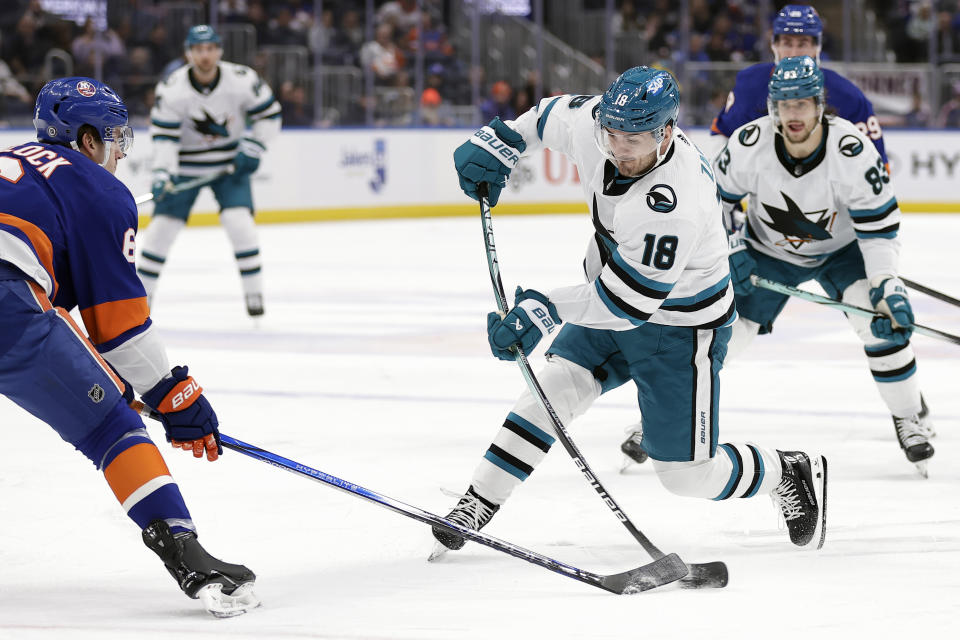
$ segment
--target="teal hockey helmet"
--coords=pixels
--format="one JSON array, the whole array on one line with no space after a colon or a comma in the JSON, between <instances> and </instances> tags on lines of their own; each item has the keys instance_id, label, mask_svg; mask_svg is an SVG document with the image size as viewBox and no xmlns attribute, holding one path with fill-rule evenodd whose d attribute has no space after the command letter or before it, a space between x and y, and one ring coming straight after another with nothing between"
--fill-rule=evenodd
<instances>
[{"instance_id":1,"label":"teal hockey helmet","mask_svg":"<svg viewBox=\"0 0 960 640\"><path fill-rule=\"evenodd\" d=\"M818 105L819 113L818 119L822 117L825 104L824 74L811 56L787 57L776 64L768 86L768 111L779 124L779 117L777 107L779 101L813 97Z\"/></svg>"},{"instance_id":2,"label":"teal hockey helmet","mask_svg":"<svg viewBox=\"0 0 960 640\"><path fill-rule=\"evenodd\" d=\"M602 153L610 159L617 159L610 142L610 133L623 132L629 134L652 133L652 142L656 143L657 161L662 157L659 146L664 139L667 125L676 126L679 113L680 95L676 80L668 71L641 66L630 69L621 74L603 94L594 114L596 141Z\"/></svg>"},{"instance_id":3,"label":"teal hockey helmet","mask_svg":"<svg viewBox=\"0 0 960 640\"><path fill-rule=\"evenodd\" d=\"M184 47L189 50L192 46L203 43L212 43L218 46L222 46L222 42L218 33L209 25L196 25L190 28L184 42Z\"/></svg>"}]
</instances>

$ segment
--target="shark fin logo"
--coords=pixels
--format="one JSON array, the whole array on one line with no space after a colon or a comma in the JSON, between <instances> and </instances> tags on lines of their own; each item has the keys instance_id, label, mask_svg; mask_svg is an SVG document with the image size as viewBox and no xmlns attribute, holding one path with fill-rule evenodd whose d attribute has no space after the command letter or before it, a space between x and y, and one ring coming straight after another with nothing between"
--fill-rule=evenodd
<instances>
[{"instance_id":1,"label":"shark fin logo","mask_svg":"<svg viewBox=\"0 0 960 640\"><path fill-rule=\"evenodd\" d=\"M854 157L860 154L863 150L864 146L862 141L857 137L848 133L840 139L839 146L839 150L841 154L847 157Z\"/></svg>"},{"instance_id":2,"label":"shark fin logo","mask_svg":"<svg viewBox=\"0 0 960 640\"><path fill-rule=\"evenodd\" d=\"M760 130L758 126L753 124L749 124L740 133L738 137L740 144L746 147L753 146L758 141L760 134Z\"/></svg>"}]
</instances>

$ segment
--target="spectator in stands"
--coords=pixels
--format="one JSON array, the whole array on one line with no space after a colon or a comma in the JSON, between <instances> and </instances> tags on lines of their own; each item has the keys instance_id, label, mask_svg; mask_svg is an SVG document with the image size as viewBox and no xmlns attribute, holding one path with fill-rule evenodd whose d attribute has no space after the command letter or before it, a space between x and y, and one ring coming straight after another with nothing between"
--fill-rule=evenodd
<instances>
[{"instance_id":1,"label":"spectator in stands","mask_svg":"<svg viewBox=\"0 0 960 640\"><path fill-rule=\"evenodd\" d=\"M425 126L453 126L455 123L455 119L449 107L444 101L440 93L436 89L430 88L426 88L422 94L420 104L420 113L421 123Z\"/></svg>"},{"instance_id":2,"label":"spectator in stands","mask_svg":"<svg viewBox=\"0 0 960 640\"><path fill-rule=\"evenodd\" d=\"M343 13L339 29L351 45L354 51L359 51L365 41L365 37L364 26L360 14L357 10L349 9Z\"/></svg>"},{"instance_id":3,"label":"spectator in stands","mask_svg":"<svg viewBox=\"0 0 960 640\"><path fill-rule=\"evenodd\" d=\"M480 107L483 121L487 122L491 120L495 117L499 117L503 121L516 119L517 115L511 103L511 100L513 92L511 86L506 82L502 80L493 83L491 88L489 97L483 101Z\"/></svg>"},{"instance_id":4,"label":"spectator in stands","mask_svg":"<svg viewBox=\"0 0 960 640\"><path fill-rule=\"evenodd\" d=\"M38 33L37 19L29 12L21 16L17 23L15 32L9 39L5 39L6 50L3 56L8 62L12 71L18 76L39 76L43 65L45 56L53 44L42 34Z\"/></svg>"},{"instance_id":5,"label":"spectator in stands","mask_svg":"<svg viewBox=\"0 0 960 640\"><path fill-rule=\"evenodd\" d=\"M636 8L633 0L623 0L618 11L611 17L611 27L613 35L620 35L626 33L633 33L642 31L643 27L642 23L637 14Z\"/></svg>"},{"instance_id":6,"label":"spectator in stands","mask_svg":"<svg viewBox=\"0 0 960 640\"><path fill-rule=\"evenodd\" d=\"M34 101L30 92L15 78L6 62L0 59L0 123L7 126L3 119L8 116L15 115L23 115L31 113Z\"/></svg>"},{"instance_id":7,"label":"spectator in stands","mask_svg":"<svg viewBox=\"0 0 960 640\"><path fill-rule=\"evenodd\" d=\"M218 7L218 14L220 23L228 23L247 22L247 17L248 9L246 0L220 0Z\"/></svg>"},{"instance_id":8,"label":"spectator in stands","mask_svg":"<svg viewBox=\"0 0 960 640\"><path fill-rule=\"evenodd\" d=\"M248 3L247 17L246 22L250 24L254 27L256 34L256 41L258 45L267 42L269 26L268 16L261 0L250 0Z\"/></svg>"},{"instance_id":9,"label":"spectator in stands","mask_svg":"<svg viewBox=\"0 0 960 640\"><path fill-rule=\"evenodd\" d=\"M294 16L291 10L287 6L282 6L277 10L275 18L271 21L269 21L265 39L262 44L293 46L306 46L306 37L294 28L293 24Z\"/></svg>"},{"instance_id":10,"label":"spectator in stands","mask_svg":"<svg viewBox=\"0 0 960 640\"><path fill-rule=\"evenodd\" d=\"M182 47L173 44L164 25L158 21L150 31L146 45L150 52L151 63L155 74L164 74L167 70L168 65L179 58L184 60L183 55Z\"/></svg>"},{"instance_id":11,"label":"spectator in stands","mask_svg":"<svg viewBox=\"0 0 960 640\"><path fill-rule=\"evenodd\" d=\"M952 98L943 105L937 117L936 126L942 128L960 128L960 82L955 82L952 87Z\"/></svg>"},{"instance_id":12,"label":"spectator in stands","mask_svg":"<svg viewBox=\"0 0 960 640\"><path fill-rule=\"evenodd\" d=\"M280 99L283 115L283 128L292 127L308 127L313 125L313 115L308 106L304 87L289 81L284 81L280 88Z\"/></svg>"},{"instance_id":13,"label":"spectator in stands","mask_svg":"<svg viewBox=\"0 0 960 640\"><path fill-rule=\"evenodd\" d=\"M421 12L417 5L417 0L391 0L382 5L376 14L377 25L387 23L393 25L397 34L406 34L417 26L421 21Z\"/></svg>"},{"instance_id":14,"label":"spectator in stands","mask_svg":"<svg viewBox=\"0 0 960 640\"><path fill-rule=\"evenodd\" d=\"M375 40L365 43L360 54L361 63L364 69L373 72L375 84L382 85L397 85L398 76L404 65L404 59L402 54L393 39L394 27L387 22L376 27Z\"/></svg>"},{"instance_id":15,"label":"spectator in stands","mask_svg":"<svg viewBox=\"0 0 960 640\"><path fill-rule=\"evenodd\" d=\"M123 62L126 54L126 47L118 34L114 30L109 28L99 33L91 17L87 17L81 32L74 40L71 46L71 52L74 58L76 75L92 77L97 76L102 78L103 70L111 68L116 69L119 62ZM121 78L104 78L112 86L122 86Z\"/></svg>"},{"instance_id":16,"label":"spectator in stands","mask_svg":"<svg viewBox=\"0 0 960 640\"><path fill-rule=\"evenodd\" d=\"M929 110L923 101L923 97L918 90L913 92L911 109L904 117L902 126L910 128L926 128L929 124L930 115Z\"/></svg>"}]
</instances>

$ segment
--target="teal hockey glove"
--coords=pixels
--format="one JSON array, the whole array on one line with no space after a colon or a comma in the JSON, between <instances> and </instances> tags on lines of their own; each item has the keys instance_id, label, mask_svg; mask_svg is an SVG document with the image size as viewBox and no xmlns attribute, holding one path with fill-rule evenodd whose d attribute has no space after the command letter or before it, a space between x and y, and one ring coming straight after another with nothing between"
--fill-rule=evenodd
<instances>
[{"instance_id":1,"label":"teal hockey glove","mask_svg":"<svg viewBox=\"0 0 960 640\"><path fill-rule=\"evenodd\" d=\"M874 307L883 317L876 317L871 322L871 332L875 337L899 344L905 344L909 339L913 330L914 317L905 286L902 280L894 276L884 275L873 278L869 295L871 303Z\"/></svg>"},{"instance_id":2,"label":"teal hockey glove","mask_svg":"<svg viewBox=\"0 0 960 640\"><path fill-rule=\"evenodd\" d=\"M153 196L153 201L156 203L164 199L169 193L173 187L173 183L170 174L164 170L155 170L152 175L151 191Z\"/></svg>"},{"instance_id":3,"label":"teal hockey glove","mask_svg":"<svg viewBox=\"0 0 960 640\"><path fill-rule=\"evenodd\" d=\"M739 232L729 237L729 265L731 280L734 286L735 295L749 295L756 289L750 280L750 275L756 272L757 266L756 259L749 253L748 246Z\"/></svg>"},{"instance_id":4,"label":"teal hockey glove","mask_svg":"<svg viewBox=\"0 0 960 640\"><path fill-rule=\"evenodd\" d=\"M252 174L258 169L260 162L260 157L264 149L262 145L250 139L246 138L240 141L238 152L234 158L233 162L235 175L239 176Z\"/></svg>"},{"instance_id":5,"label":"teal hockey glove","mask_svg":"<svg viewBox=\"0 0 960 640\"><path fill-rule=\"evenodd\" d=\"M518 286L515 293L515 306L502 318L495 311L488 314L487 323L488 339L493 355L502 360L514 360L514 352L510 349L518 343L526 354L532 351L540 341L544 334L552 333L561 322L555 306L546 296L535 290L525 290Z\"/></svg>"},{"instance_id":6,"label":"teal hockey glove","mask_svg":"<svg viewBox=\"0 0 960 640\"><path fill-rule=\"evenodd\" d=\"M496 117L488 125L475 132L469 140L458 147L453 154L461 188L469 197L479 201L478 188L481 183L487 183L487 195L490 206L495 206L508 177L519 161L519 156L526 150L526 144L520 134L509 127Z\"/></svg>"}]
</instances>

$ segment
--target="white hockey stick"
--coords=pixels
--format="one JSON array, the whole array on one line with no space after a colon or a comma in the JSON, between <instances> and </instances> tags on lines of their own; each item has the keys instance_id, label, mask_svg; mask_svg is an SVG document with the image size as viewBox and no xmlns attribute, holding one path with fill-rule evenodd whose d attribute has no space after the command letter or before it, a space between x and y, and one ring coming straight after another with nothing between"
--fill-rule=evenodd
<instances>
[{"instance_id":1,"label":"white hockey stick","mask_svg":"<svg viewBox=\"0 0 960 640\"><path fill-rule=\"evenodd\" d=\"M166 192L166 195L173 195L209 184L224 176L232 174L236 169L231 165L225 169L210 175L201 177L175 185ZM154 194L150 192L135 197L135 202L138 206L154 199Z\"/></svg>"},{"instance_id":2,"label":"white hockey stick","mask_svg":"<svg viewBox=\"0 0 960 640\"><path fill-rule=\"evenodd\" d=\"M842 302L837 300L764 278L752 273L750 277L751 283L755 286L823 305L834 307L850 314L873 318L882 315L875 311ZM915 323L913 323L913 331L919 334L960 345L960 336L958 336Z\"/></svg>"}]
</instances>

